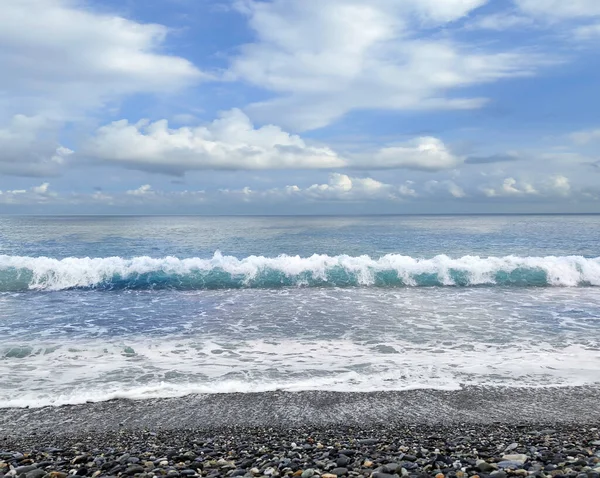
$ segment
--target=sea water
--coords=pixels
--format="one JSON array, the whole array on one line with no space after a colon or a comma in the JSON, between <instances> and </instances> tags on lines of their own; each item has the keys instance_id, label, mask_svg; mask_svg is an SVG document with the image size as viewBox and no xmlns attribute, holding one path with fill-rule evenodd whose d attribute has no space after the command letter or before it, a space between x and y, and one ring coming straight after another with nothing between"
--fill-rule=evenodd
<instances>
[{"instance_id":1,"label":"sea water","mask_svg":"<svg viewBox=\"0 0 600 478\"><path fill-rule=\"evenodd\" d=\"M373 391L424 388L453 390L466 385L533 387L598 384L600 374L600 216L397 216L337 217L0 217L0 407L59 405L123 397L135 399L180 396L188 394L289 390Z\"/></svg>"}]
</instances>

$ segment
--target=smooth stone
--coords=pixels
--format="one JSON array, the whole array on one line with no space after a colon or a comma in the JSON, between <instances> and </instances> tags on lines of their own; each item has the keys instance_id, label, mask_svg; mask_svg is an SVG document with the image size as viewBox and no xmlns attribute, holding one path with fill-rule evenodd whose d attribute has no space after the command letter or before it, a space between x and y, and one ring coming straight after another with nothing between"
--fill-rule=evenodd
<instances>
[{"instance_id":1,"label":"smooth stone","mask_svg":"<svg viewBox=\"0 0 600 478\"><path fill-rule=\"evenodd\" d=\"M348 473L348 469L344 467L337 467L332 470L331 471L332 474L337 476L341 476L349 474Z\"/></svg>"},{"instance_id":2,"label":"smooth stone","mask_svg":"<svg viewBox=\"0 0 600 478\"><path fill-rule=\"evenodd\" d=\"M498 469L498 465L490 463L484 461L483 463L476 464L476 468L481 472L485 473L489 473L493 471Z\"/></svg>"},{"instance_id":3,"label":"smooth stone","mask_svg":"<svg viewBox=\"0 0 600 478\"><path fill-rule=\"evenodd\" d=\"M180 471L180 475L185 476L194 476L197 474L195 470L189 469L184 469ZM245 470L242 470L244 473L245 475Z\"/></svg>"},{"instance_id":4,"label":"smooth stone","mask_svg":"<svg viewBox=\"0 0 600 478\"><path fill-rule=\"evenodd\" d=\"M133 475L137 473L142 473L145 471L143 467L140 465L130 465L124 472L124 474L129 475Z\"/></svg>"},{"instance_id":5,"label":"smooth stone","mask_svg":"<svg viewBox=\"0 0 600 478\"><path fill-rule=\"evenodd\" d=\"M407 454L402 457L403 460L406 461L413 462L417 460L417 458L416 456Z\"/></svg>"},{"instance_id":6,"label":"smooth stone","mask_svg":"<svg viewBox=\"0 0 600 478\"><path fill-rule=\"evenodd\" d=\"M25 466L22 466L15 468L15 472L17 476L18 476L24 473L28 473L29 472L37 469L37 466L33 465L29 465Z\"/></svg>"},{"instance_id":7,"label":"smooth stone","mask_svg":"<svg viewBox=\"0 0 600 478\"><path fill-rule=\"evenodd\" d=\"M49 478L67 478L68 475L65 473L61 471L50 471L52 472L48 473Z\"/></svg>"},{"instance_id":8,"label":"smooth stone","mask_svg":"<svg viewBox=\"0 0 600 478\"><path fill-rule=\"evenodd\" d=\"M321 474L321 478L337 478L337 475L330 473L326 473L322 475Z\"/></svg>"},{"instance_id":9,"label":"smooth stone","mask_svg":"<svg viewBox=\"0 0 600 478\"><path fill-rule=\"evenodd\" d=\"M236 469L238 470L234 470L234 471L230 476L234 477L241 476L245 475L246 474L246 470L244 469Z\"/></svg>"},{"instance_id":10,"label":"smooth stone","mask_svg":"<svg viewBox=\"0 0 600 478\"><path fill-rule=\"evenodd\" d=\"M528 459L528 456L523 454L507 454L503 456L502 455L502 460L505 461L509 461L525 463Z\"/></svg>"},{"instance_id":11,"label":"smooth stone","mask_svg":"<svg viewBox=\"0 0 600 478\"><path fill-rule=\"evenodd\" d=\"M600 446L600 440L594 440L596 441L592 441L591 444L592 445L596 446Z\"/></svg>"},{"instance_id":12,"label":"smooth stone","mask_svg":"<svg viewBox=\"0 0 600 478\"><path fill-rule=\"evenodd\" d=\"M498 463L497 464L499 468L508 469L521 469L524 463L519 461L506 460Z\"/></svg>"},{"instance_id":13,"label":"smooth stone","mask_svg":"<svg viewBox=\"0 0 600 478\"><path fill-rule=\"evenodd\" d=\"M398 472L402 467L400 464L396 463L388 463L382 467L382 471L385 473L394 474Z\"/></svg>"},{"instance_id":14,"label":"smooth stone","mask_svg":"<svg viewBox=\"0 0 600 478\"><path fill-rule=\"evenodd\" d=\"M395 478L395 475L387 473L379 472L378 472L371 474L372 478Z\"/></svg>"},{"instance_id":15,"label":"smooth stone","mask_svg":"<svg viewBox=\"0 0 600 478\"><path fill-rule=\"evenodd\" d=\"M378 441L380 440L375 439L362 439L357 441L357 443L361 445L374 445L380 442Z\"/></svg>"},{"instance_id":16,"label":"smooth stone","mask_svg":"<svg viewBox=\"0 0 600 478\"><path fill-rule=\"evenodd\" d=\"M506 472L502 471L495 471L491 473L490 476L496 478L507 478L507 476Z\"/></svg>"},{"instance_id":17,"label":"smooth stone","mask_svg":"<svg viewBox=\"0 0 600 478\"><path fill-rule=\"evenodd\" d=\"M340 467L346 467L351 462L350 458L342 454L341 454L336 461L337 466Z\"/></svg>"},{"instance_id":18,"label":"smooth stone","mask_svg":"<svg viewBox=\"0 0 600 478\"><path fill-rule=\"evenodd\" d=\"M514 450L519 447L518 443L512 443L506 447L504 451L507 452L509 452Z\"/></svg>"},{"instance_id":19,"label":"smooth stone","mask_svg":"<svg viewBox=\"0 0 600 478\"><path fill-rule=\"evenodd\" d=\"M44 470L40 469L35 469L25 474L26 478L43 478L46 474L46 472Z\"/></svg>"},{"instance_id":20,"label":"smooth stone","mask_svg":"<svg viewBox=\"0 0 600 478\"><path fill-rule=\"evenodd\" d=\"M311 478L314 474L315 476L315 470L311 468L309 468L301 472L301 478Z\"/></svg>"}]
</instances>

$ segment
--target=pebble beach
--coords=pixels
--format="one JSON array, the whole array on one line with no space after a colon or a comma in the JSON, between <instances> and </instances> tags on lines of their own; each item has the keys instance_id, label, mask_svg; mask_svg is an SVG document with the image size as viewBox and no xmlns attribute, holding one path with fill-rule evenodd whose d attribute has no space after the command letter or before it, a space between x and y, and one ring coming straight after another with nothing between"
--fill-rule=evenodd
<instances>
[{"instance_id":1,"label":"pebble beach","mask_svg":"<svg viewBox=\"0 0 600 478\"><path fill-rule=\"evenodd\" d=\"M69 476L162 477L328 478L349 477L382 478L415 478L428 476L438 478L503 478L515 476L542 478L600 478L600 407L596 405L597 389L550 389L514 390L471 389L460 392L419 391L410 393L363 394L294 393L284 394L233 394L188 397L172 400L138 401L119 400L75 406L0 410L0 478L65 478ZM353 403L352 414L343 414L338 406ZM389 406L373 414L386 400Z\"/></svg>"},{"instance_id":2,"label":"pebble beach","mask_svg":"<svg viewBox=\"0 0 600 478\"><path fill-rule=\"evenodd\" d=\"M4 437L0 442L0 473L7 477L34 478L64 478L72 476L192 477L291 477L314 478L361 477L385 478L429 476L439 478L505 478L509 476L596 478L600 477L600 433L597 427L562 425L549 428L543 425L509 426L498 424L484 426L463 424L455 427L410 426L387 428L357 428L340 426L326 429L306 428L232 428L217 430L188 429L170 430L122 430L108 433L67 436L48 435L21 437Z\"/></svg>"}]
</instances>

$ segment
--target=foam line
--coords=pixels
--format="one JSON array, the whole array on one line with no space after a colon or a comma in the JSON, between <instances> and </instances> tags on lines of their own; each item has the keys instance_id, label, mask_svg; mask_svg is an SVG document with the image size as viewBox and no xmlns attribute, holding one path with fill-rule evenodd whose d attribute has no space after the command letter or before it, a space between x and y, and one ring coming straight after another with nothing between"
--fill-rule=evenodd
<instances>
[{"instance_id":1,"label":"foam line","mask_svg":"<svg viewBox=\"0 0 600 478\"><path fill-rule=\"evenodd\" d=\"M465 256L456 258L440 255L430 258L415 258L398 254L390 254L377 258L344 255L332 256L315 254L309 257L281 255L276 257L250 256L241 259L216 252L212 258L205 259L196 257L183 259L174 257L154 258L145 256L130 258L113 257L103 258L84 258L70 257L62 259L0 255L0 291L89 289L180 289L184 290L236 288L269 288L303 286L308 287L349 287L353 286L372 287L458 286L600 286L600 257L588 258L576 256L521 257L515 256L493 257Z\"/></svg>"}]
</instances>

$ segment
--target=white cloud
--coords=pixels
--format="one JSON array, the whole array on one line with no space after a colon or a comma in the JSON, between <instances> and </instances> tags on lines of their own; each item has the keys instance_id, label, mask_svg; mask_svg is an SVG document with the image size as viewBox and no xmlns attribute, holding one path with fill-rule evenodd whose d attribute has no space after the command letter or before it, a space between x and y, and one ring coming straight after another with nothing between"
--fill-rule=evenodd
<instances>
[{"instance_id":1,"label":"white cloud","mask_svg":"<svg viewBox=\"0 0 600 478\"><path fill-rule=\"evenodd\" d=\"M510 177L505 179L500 187L496 189L490 188L484 188L483 191L485 195L489 197L506 196L534 195L539 193L529 182L523 181L518 182L515 178Z\"/></svg>"},{"instance_id":2,"label":"white cloud","mask_svg":"<svg viewBox=\"0 0 600 478\"><path fill-rule=\"evenodd\" d=\"M0 173L35 176L51 176L58 173L62 164L71 151L60 145L57 139L66 122L85 120L87 114L109 105L113 108L123 96L140 93L173 93L206 77L189 60L165 54L163 47L169 30L161 25L140 23L114 15L96 12L75 0L2 0L0 19L0 146Z\"/></svg>"},{"instance_id":3,"label":"white cloud","mask_svg":"<svg viewBox=\"0 0 600 478\"><path fill-rule=\"evenodd\" d=\"M587 144L594 141L600 140L600 128L598 129L587 130L575 132L570 135L571 140L575 143L581 145Z\"/></svg>"},{"instance_id":4,"label":"white cloud","mask_svg":"<svg viewBox=\"0 0 600 478\"><path fill-rule=\"evenodd\" d=\"M364 165L367 167L380 168L400 168L418 170L434 171L444 169L452 168L458 165L460 160L450 152L441 140L433 137L421 137L410 141L401 146L385 147L380 150L366 161Z\"/></svg>"},{"instance_id":5,"label":"white cloud","mask_svg":"<svg viewBox=\"0 0 600 478\"><path fill-rule=\"evenodd\" d=\"M418 195L416 191L413 187L414 182L412 181L406 181L406 183L399 186L398 191L399 192L401 196L408 197L417 197Z\"/></svg>"},{"instance_id":6,"label":"white cloud","mask_svg":"<svg viewBox=\"0 0 600 478\"><path fill-rule=\"evenodd\" d=\"M505 178L499 186L486 186L479 188L484 195L488 197L524 197L528 196L547 197L565 197L570 196L573 192L569 178L559 174L557 174L538 181L534 184L524 180L518 180L512 177Z\"/></svg>"},{"instance_id":7,"label":"white cloud","mask_svg":"<svg viewBox=\"0 0 600 478\"><path fill-rule=\"evenodd\" d=\"M145 184L134 190L129 190L125 193L132 196L142 196L150 194L153 194L152 188L149 184Z\"/></svg>"},{"instance_id":8,"label":"white cloud","mask_svg":"<svg viewBox=\"0 0 600 478\"><path fill-rule=\"evenodd\" d=\"M459 186L455 183L451 181L448 181L448 190L451 195L456 198L461 198L466 197L466 194L463 188Z\"/></svg>"},{"instance_id":9,"label":"white cloud","mask_svg":"<svg viewBox=\"0 0 600 478\"><path fill-rule=\"evenodd\" d=\"M70 192L55 193L47 182L30 188L0 191L0 204L16 206L21 205L76 206L132 208L148 208L167 211L174 211L197 206L229 206L235 208L235 204L260 208L267 204L281 206L283 211L288 207L324 203L370 203L374 204L429 203L433 201L456 202L468 198L484 201L502 201L507 203L540 204L545 202L559 204L570 198L586 201L596 201L600 195L595 185L583 186L580 182L576 188L566 176L557 174L539 178L535 182L508 177L496 183L479 186L471 180L459 183L449 179L436 179L418 183L408 180L401 183L386 182L370 177L357 177L341 173L330 173L327 181L305 186L291 185L268 188L249 187L202 190L170 190L145 184L135 189L105 193L97 190L92 193Z\"/></svg>"},{"instance_id":10,"label":"white cloud","mask_svg":"<svg viewBox=\"0 0 600 478\"><path fill-rule=\"evenodd\" d=\"M81 151L82 156L123 165L131 168L177 174L192 170L277 169L329 168L345 166L346 162L333 150L324 146L310 146L299 136L289 134L273 124L255 128L246 115L237 108L221 114L220 118L205 126L170 129L166 120L154 122L142 121L132 124L125 120L117 121L98 129L94 137L85 144Z\"/></svg>"},{"instance_id":11,"label":"white cloud","mask_svg":"<svg viewBox=\"0 0 600 478\"><path fill-rule=\"evenodd\" d=\"M410 0L402 2L393 1L381 2L386 3L390 6L403 9L409 12L414 9L419 16L427 22L431 24L437 24L455 21L467 15L472 11L481 6L487 3L488 0Z\"/></svg>"},{"instance_id":12,"label":"white cloud","mask_svg":"<svg viewBox=\"0 0 600 478\"><path fill-rule=\"evenodd\" d=\"M178 175L195 170L237 170L284 169L326 169L347 167L357 169L403 169L429 171L435 171L456 167L462 160L451 153L442 141L433 137L420 137L395 146L385 147L374 151L341 155L329 147L321 145L310 145L298 135L293 135L272 124L256 128L241 110L233 109L222 113L218 119L204 126L169 128L167 120L163 120L152 123L146 120L132 124L125 120L117 121L99 128L94 136L83 145L79 156L125 166L131 168Z\"/></svg>"},{"instance_id":13,"label":"white cloud","mask_svg":"<svg viewBox=\"0 0 600 478\"><path fill-rule=\"evenodd\" d=\"M16 114L5 128L0 128L0 173L27 176L50 176L58 174L63 164L72 153L69 149L62 146L54 139L56 135L56 125L47 119L39 116L30 117Z\"/></svg>"},{"instance_id":14,"label":"white cloud","mask_svg":"<svg viewBox=\"0 0 600 478\"><path fill-rule=\"evenodd\" d=\"M579 40L595 40L600 38L600 22L595 24L584 25L577 27L574 31L574 36Z\"/></svg>"},{"instance_id":15,"label":"white cloud","mask_svg":"<svg viewBox=\"0 0 600 478\"><path fill-rule=\"evenodd\" d=\"M532 19L524 16L511 13L502 12L488 15L483 15L475 18L466 25L467 29L476 29L502 31L505 30L520 27L530 27L533 23Z\"/></svg>"},{"instance_id":16,"label":"white cloud","mask_svg":"<svg viewBox=\"0 0 600 478\"><path fill-rule=\"evenodd\" d=\"M533 15L537 15L546 17L567 18L586 17L600 15L600 3L596 0L514 0L518 7L526 13Z\"/></svg>"},{"instance_id":17,"label":"white cloud","mask_svg":"<svg viewBox=\"0 0 600 478\"><path fill-rule=\"evenodd\" d=\"M411 186L411 181L399 186L388 184L369 177L353 177L340 173L330 173L328 183L316 183L304 188L294 185L263 190L256 190L246 187L237 190L223 189L219 191L223 197L232 198L246 202L275 201L279 202L284 201L348 201L357 202L382 200L383 201L396 201L403 198L416 197L417 193Z\"/></svg>"},{"instance_id":18,"label":"white cloud","mask_svg":"<svg viewBox=\"0 0 600 478\"><path fill-rule=\"evenodd\" d=\"M548 188L556 193L561 196L566 196L570 195L571 191L571 187L570 180L566 177L562 175L556 175L549 180Z\"/></svg>"},{"instance_id":19,"label":"white cloud","mask_svg":"<svg viewBox=\"0 0 600 478\"><path fill-rule=\"evenodd\" d=\"M38 186L32 188L31 191L35 194L43 195L48 194L49 190L49 184L50 183L46 182Z\"/></svg>"},{"instance_id":20,"label":"white cloud","mask_svg":"<svg viewBox=\"0 0 600 478\"><path fill-rule=\"evenodd\" d=\"M169 31L162 25L140 23L114 15L95 12L72 0L3 0L0 20L0 90L12 92L0 100L0 105L16 113L41 114L64 118L91 107L96 107L121 95L142 92L172 92L198 81L204 75L187 60L160 52Z\"/></svg>"},{"instance_id":21,"label":"white cloud","mask_svg":"<svg viewBox=\"0 0 600 478\"><path fill-rule=\"evenodd\" d=\"M440 196L446 197L449 195L453 197L458 199L463 198L468 196L464 189L451 180L429 180L424 184L424 189L428 194L430 196Z\"/></svg>"},{"instance_id":22,"label":"white cloud","mask_svg":"<svg viewBox=\"0 0 600 478\"><path fill-rule=\"evenodd\" d=\"M46 182L38 186L34 186L28 189L0 190L0 204L34 204L45 203L52 199L58 198L58 194L50 190L50 184Z\"/></svg>"},{"instance_id":23,"label":"white cloud","mask_svg":"<svg viewBox=\"0 0 600 478\"><path fill-rule=\"evenodd\" d=\"M448 94L451 90L511 77L529 75L534 72L540 59L516 52L486 53L471 45L459 45L444 37L418 38L411 29L415 25L441 25L466 15L484 1L412 0L403 2L391 1L332 0L327 2L309 2L301 0L263 2L248 0L243 5L251 27L256 33L256 42L243 46L231 65L230 74L233 79L241 79L281 94L276 98L252 105L248 110L262 121L269 121L299 129L311 129L325 126L351 110L379 108L383 109L478 108L486 101L482 98L454 97ZM415 16L422 21L415 24Z\"/></svg>"},{"instance_id":24,"label":"white cloud","mask_svg":"<svg viewBox=\"0 0 600 478\"><path fill-rule=\"evenodd\" d=\"M338 200L358 200L391 199L397 197L396 192L392 186L368 177L366 178L352 178L346 174L332 173L327 184L314 184L302 191L298 188L297 192L308 198L315 199Z\"/></svg>"}]
</instances>

